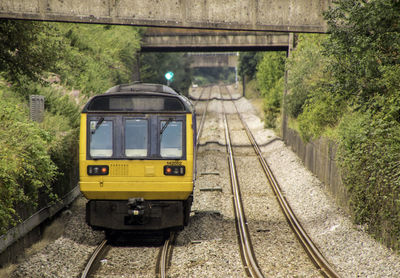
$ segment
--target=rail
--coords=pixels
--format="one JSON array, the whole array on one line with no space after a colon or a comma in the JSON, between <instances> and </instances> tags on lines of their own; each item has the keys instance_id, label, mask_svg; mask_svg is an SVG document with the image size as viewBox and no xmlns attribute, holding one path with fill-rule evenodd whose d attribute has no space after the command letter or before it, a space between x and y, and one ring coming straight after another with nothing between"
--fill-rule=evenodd
<instances>
[{"instance_id":1,"label":"rail","mask_svg":"<svg viewBox=\"0 0 400 278\"><path fill-rule=\"evenodd\" d=\"M196 138L196 151L197 151L199 144L199 140L201 136L205 120L208 107L209 101L210 101L208 97L207 102L207 103L204 109L200 123ZM201 94L202 96L203 94L203 89ZM210 96L211 94L211 89L210 91ZM201 96L200 97L201 99ZM197 104L197 101L196 102Z\"/></svg>"},{"instance_id":2,"label":"rail","mask_svg":"<svg viewBox=\"0 0 400 278\"><path fill-rule=\"evenodd\" d=\"M158 277L165 278L167 277L167 272L168 260L171 256L172 250L172 244L174 241L177 233L171 232L169 237L164 243L160 250L160 257L159 266L157 271L158 275Z\"/></svg>"},{"instance_id":3,"label":"rail","mask_svg":"<svg viewBox=\"0 0 400 278\"><path fill-rule=\"evenodd\" d=\"M90 258L89 259L86 265L84 270L81 275L81 278L86 278L90 276L93 271L95 266L99 262L101 255L103 255L107 249L108 245L108 242L105 238L97 247Z\"/></svg>"}]
</instances>

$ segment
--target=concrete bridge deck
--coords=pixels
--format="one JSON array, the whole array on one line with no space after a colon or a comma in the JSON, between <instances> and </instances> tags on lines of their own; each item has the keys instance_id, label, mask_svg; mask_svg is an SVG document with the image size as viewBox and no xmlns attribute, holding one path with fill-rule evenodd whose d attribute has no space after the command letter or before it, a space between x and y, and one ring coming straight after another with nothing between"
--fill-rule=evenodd
<instances>
[{"instance_id":1,"label":"concrete bridge deck","mask_svg":"<svg viewBox=\"0 0 400 278\"><path fill-rule=\"evenodd\" d=\"M326 23L323 18L323 13L331 4L332 0L208 0L203 1L195 0L83 0L0 0L0 18L55 21L114 24L145 26L177 27L214 29L237 30L296 32L315 32L320 33L326 31Z\"/></svg>"}]
</instances>

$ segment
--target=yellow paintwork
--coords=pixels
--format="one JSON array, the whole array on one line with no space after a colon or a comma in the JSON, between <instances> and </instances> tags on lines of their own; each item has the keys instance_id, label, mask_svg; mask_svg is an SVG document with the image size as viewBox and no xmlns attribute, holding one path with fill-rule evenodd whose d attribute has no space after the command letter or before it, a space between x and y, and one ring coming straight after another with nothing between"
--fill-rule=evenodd
<instances>
[{"instance_id":1,"label":"yellow paintwork","mask_svg":"<svg viewBox=\"0 0 400 278\"><path fill-rule=\"evenodd\" d=\"M80 190L87 199L95 199L126 200L130 198L143 198L147 200L184 200L188 198L193 191L193 140L192 117L191 113L186 115L186 156L187 160L86 160L86 127L87 115L83 112L81 116L79 156L80 160ZM184 176L165 176L163 170L165 165L177 164L185 166L186 171ZM89 176L86 171L88 165L108 165L110 173L106 176Z\"/></svg>"}]
</instances>

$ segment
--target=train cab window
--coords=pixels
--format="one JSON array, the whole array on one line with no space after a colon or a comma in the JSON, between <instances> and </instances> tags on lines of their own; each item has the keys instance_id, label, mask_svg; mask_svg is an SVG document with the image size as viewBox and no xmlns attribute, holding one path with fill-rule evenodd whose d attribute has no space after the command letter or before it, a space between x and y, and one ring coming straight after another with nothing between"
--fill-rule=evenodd
<instances>
[{"instance_id":1,"label":"train cab window","mask_svg":"<svg viewBox=\"0 0 400 278\"><path fill-rule=\"evenodd\" d=\"M99 157L112 157L113 153L113 121L105 121L103 117L98 120L90 121L90 156L94 158Z\"/></svg>"},{"instance_id":2,"label":"train cab window","mask_svg":"<svg viewBox=\"0 0 400 278\"><path fill-rule=\"evenodd\" d=\"M144 119L129 119L125 121L125 155L128 157L148 157L148 121Z\"/></svg>"},{"instance_id":3,"label":"train cab window","mask_svg":"<svg viewBox=\"0 0 400 278\"><path fill-rule=\"evenodd\" d=\"M182 135L183 121L175 121L170 119L161 121L160 142L160 153L161 157L166 158L178 158L182 157L183 153L183 140Z\"/></svg>"}]
</instances>

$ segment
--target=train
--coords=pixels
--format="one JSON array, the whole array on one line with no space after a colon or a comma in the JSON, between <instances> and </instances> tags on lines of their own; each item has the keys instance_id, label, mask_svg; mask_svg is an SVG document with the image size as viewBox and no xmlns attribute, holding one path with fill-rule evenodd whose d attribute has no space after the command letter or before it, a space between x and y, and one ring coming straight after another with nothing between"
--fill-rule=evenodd
<instances>
[{"instance_id":1,"label":"train","mask_svg":"<svg viewBox=\"0 0 400 278\"><path fill-rule=\"evenodd\" d=\"M188 225L193 198L195 179L196 114L192 103L185 97L166 85L135 82L131 84L118 85L108 89L105 93L92 97L83 108L80 121L79 170L79 183L81 192L86 198L86 223L95 230L114 231L139 231L180 230Z\"/></svg>"}]
</instances>

